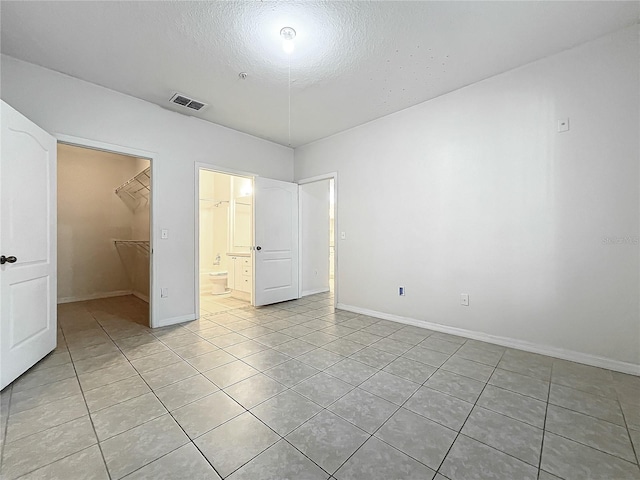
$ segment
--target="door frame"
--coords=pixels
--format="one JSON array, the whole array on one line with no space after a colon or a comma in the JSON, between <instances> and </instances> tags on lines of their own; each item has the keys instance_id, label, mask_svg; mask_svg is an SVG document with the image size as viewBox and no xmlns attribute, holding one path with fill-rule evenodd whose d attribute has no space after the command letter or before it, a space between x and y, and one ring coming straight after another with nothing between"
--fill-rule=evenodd
<instances>
[{"instance_id":1,"label":"door frame","mask_svg":"<svg viewBox=\"0 0 640 480\"><path fill-rule=\"evenodd\" d=\"M56 138L58 143L112 153L146 159L150 161L151 174L150 209L149 216L150 225L149 232L150 249L149 260L150 276L149 295L149 325L151 329L160 326L156 318L156 302L159 297L155 292L156 278L155 258L154 252L156 225L156 219L154 214L155 206L157 203L157 177L156 170L158 153L137 149L132 147L114 144L80 137L57 133L51 134Z\"/></svg>"},{"instance_id":2,"label":"door frame","mask_svg":"<svg viewBox=\"0 0 640 480\"><path fill-rule=\"evenodd\" d=\"M195 316L196 320L200 318L200 270L199 266L200 254L200 208L199 187L200 171L205 170L228 175L249 178L251 179L253 188L254 179L260 175L253 173L219 166L202 162L194 162L194 241L195 245L194 252L194 274L195 296L194 300ZM251 305L254 305L254 292L255 270L252 277ZM252 209L252 227L255 227L255 213ZM253 253L253 246L251 249L252 269L254 268ZM253 236L252 232L252 243L255 243Z\"/></svg>"},{"instance_id":3,"label":"door frame","mask_svg":"<svg viewBox=\"0 0 640 480\"><path fill-rule=\"evenodd\" d=\"M338 303L338 263L338 252L339 248L338 243L339 220L338 209L338 172L336 171L302 179L300 179L296 182L299 186L320 181L333 179L334 183L334 239L334 292L333 304L334 309ZM302 235L302 216L301 201L298 205L299 215L299 253L303 252L301 243ZM302 263L300 260L299 265L299 278L302 278ZM299 282L299 298L302 298L302 282Z\"/></svg>"}]
</instances>

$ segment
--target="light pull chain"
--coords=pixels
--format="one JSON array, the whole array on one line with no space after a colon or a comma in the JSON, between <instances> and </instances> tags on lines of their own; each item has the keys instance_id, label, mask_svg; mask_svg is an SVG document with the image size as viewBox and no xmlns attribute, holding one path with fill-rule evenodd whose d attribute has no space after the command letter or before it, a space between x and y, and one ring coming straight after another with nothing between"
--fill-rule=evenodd
<instances>
[{"instance_id":1,"label":"light pull chain","mask_svg":"<svg viewBox=\"0 0 640 480\"><path fill-rule=\"evenodd\" d=\"M291 147L291 55L288 55L288 146Z\"/></svg>"},{"instance_id":2,"label":"light pull chain","mask_svg":"<svg viewBox=\"0 0 640 480\"><path fill-rule=\"evenodd\" d=\"M283 27L280 31L280 35L283 40L283 47L288 59L288 146L291 147L291 54L294 49L293 41L296 36L296 31L291 27Z\"/></svg>"}]
</instances>

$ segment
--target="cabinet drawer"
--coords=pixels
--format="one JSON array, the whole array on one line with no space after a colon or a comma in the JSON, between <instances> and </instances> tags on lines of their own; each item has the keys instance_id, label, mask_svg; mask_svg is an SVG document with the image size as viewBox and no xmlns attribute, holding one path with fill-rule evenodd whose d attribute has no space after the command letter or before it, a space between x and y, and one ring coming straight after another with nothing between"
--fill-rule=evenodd
<instances>
[{"instance_id":1,"label":"cabinet drawer","mask_svg":"<svg viewBox=\"0 0 640 480\"><path fill-rule=\"evenodd\" d=\"M249 257L246 257L242 258L242 264L243 266L247 266L251 267L251 258Z\"/></svg>"},{"instance_id":2,"label":"cabinet drawer","mask_svg":"<svg viewBox=\"0 0 640 480\"><path fill-rule=\"evenodd\" d=\"M244 277L239 281L240 285L238 289L239 290L245 292L250 292L251 290L251 278L248 278Z\"/></svg>"},{"instance_id":3,"label":"cabinet drawer","mask_svg":"<svg viewBox=\"0 0 640 480\"><path fill-rule=\"evenodd\" d=\"M243 272L242 272L244 276L251 276L252 274L252 268L249 266L244 266L243 268Z\"/></svg>"}]
</instances>

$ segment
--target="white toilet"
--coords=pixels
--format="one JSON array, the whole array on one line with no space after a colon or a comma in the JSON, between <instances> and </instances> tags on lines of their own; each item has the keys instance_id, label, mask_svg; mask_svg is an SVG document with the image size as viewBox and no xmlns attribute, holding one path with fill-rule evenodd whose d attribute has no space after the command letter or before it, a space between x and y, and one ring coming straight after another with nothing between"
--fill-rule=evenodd
<instances>
[{"instance_id":1,"label":"white toilet","mask_svg":"<svg viewBox=\"0 0 640 480\"><path fill-rule=\"evenodd\" d=\"M217 272L209 272L209 278L211 285L211 294L218 295L228 293L227 284L227 278L228 276L227 271L221 271Z\"/></svg>"}]
</instances>

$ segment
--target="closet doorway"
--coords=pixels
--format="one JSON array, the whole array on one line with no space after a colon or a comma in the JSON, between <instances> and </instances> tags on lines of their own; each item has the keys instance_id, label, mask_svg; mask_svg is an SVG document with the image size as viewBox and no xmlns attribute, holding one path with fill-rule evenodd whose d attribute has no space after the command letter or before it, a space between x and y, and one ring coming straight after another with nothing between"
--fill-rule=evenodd
<instances>
[{"instance_id":1,"label":"closet doorway","mask_svg":"<svg viewBox=\"0 0 640 480\"><path fill-rule=\"evenodd\" d=\"M253 181L251 177L230 174L199 167L198 174L198 212L199 218L197 236L199 296L199 315L215 314L228 310L252 305L253 296L253 259L252 255L253 235Z\"/></svg>"},{"instance_id":2,"label":"closet doorway","mask_svg":"<svg viewBox=\"0 0 640 480\"><path fill-rule=\"evenodd\" d=\"M150 307L151 255L150 232L151 206L151 160L58 142L57 184L58 238L58 308L68 314L64 318L72 318L76 324L85 320L89 323L96 321L107 331L130 331L150 326Z\"/></svg>"},{"instance_id":3,"label":"closet doorway","mask_svg":"<svg viewBox=\"0 0 640 480\"><path fill-rule=\"evenodd\" d=\"M299 206L300 226L300 297L328 292L336 306L335 290L337 263L336 258L336 183L337 173L333 173L298 181L300 188Z\"/></svg>"}]
</instances>

